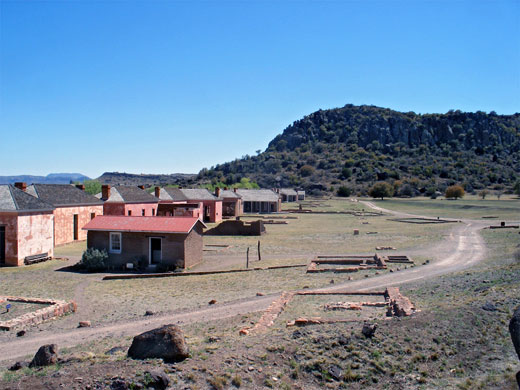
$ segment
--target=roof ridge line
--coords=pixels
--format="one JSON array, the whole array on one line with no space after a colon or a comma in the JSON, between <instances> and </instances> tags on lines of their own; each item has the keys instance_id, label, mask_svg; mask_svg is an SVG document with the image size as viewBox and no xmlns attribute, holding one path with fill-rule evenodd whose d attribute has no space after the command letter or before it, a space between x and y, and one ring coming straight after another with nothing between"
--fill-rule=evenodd
<instances>
[{"instance_id":1,"label":"roof ridge line","mask_svg":"<svg viewBox=\"0 0 520 390\"><path fill-rule=\"evenodd\" d=\"M19 210L19 206L17 201L16 200L15 195L13 193L13 188L16 188L10 184L9 183L8 187L10 191L11 197L15 206L15 210L17 211Z\"/></svg>"}]
</instances>

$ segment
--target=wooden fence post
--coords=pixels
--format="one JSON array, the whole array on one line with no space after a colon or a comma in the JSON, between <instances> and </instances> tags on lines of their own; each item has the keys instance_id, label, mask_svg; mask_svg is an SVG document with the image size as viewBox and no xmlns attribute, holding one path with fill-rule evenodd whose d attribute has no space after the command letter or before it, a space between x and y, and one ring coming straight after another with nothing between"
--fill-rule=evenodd
<instances>
[{"instance_id":1,"label":"wooden fence post","mask_svg":"<svg viewBox=\"0 0 520 390\"><path fill-rule=\"evenodd\" d=\"M258 241L258 259L260 262L261 258L261 244L259 239Z\"/></svg>"}]
</instances>

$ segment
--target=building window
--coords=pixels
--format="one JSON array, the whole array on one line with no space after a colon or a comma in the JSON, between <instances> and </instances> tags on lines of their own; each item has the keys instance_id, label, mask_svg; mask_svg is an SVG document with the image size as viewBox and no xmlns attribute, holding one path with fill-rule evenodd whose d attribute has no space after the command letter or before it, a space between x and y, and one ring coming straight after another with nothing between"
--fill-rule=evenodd
<instances>
[{"instance_id":1,"label":"building window","mask_svg":"<svg viewBox=\"0 0 520 390\"><path fill-rule=\"evenodd\" d=\"M155 216L155 209L152 209L152 216Z\"/></svg>"},{"instance_id":2,"label":"building window","mask_svg":"<svg viewBox=\"0 0 520 390\"><path fill-rule=\"evenodd\" d=\"M142 209L142 216L145 216L145 209Z\"/></svg>"},{"instance_id":3,"label":"building window","mask_svg":"<svg viewBox=\"0 0 520 390\"><path fill-rule=\"evenodd\" d=\"M117 233L111 232L110 235L110 243L109 252L112 253L121 253L122 247L122 242L121 233Z\"/></svg>"},{"instance_id":4,"label":"building window","mask_svg":"<svg viewBox=\"0 0 520 390\"><path fill-rule=\"evenodd\" d=\"M131 216L132 215L132 211L130 210L128 210L128 216Z\"/></svg>"}]
</instances>

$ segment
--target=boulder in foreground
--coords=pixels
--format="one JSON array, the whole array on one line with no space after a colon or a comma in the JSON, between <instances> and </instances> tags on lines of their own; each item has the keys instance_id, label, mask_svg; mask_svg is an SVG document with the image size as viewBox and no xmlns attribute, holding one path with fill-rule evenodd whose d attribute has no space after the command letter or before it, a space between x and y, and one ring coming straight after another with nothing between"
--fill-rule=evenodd
<instances>
[{"instance_id":1,"label":"boulder in foreground","mask_svg":"<svg viewBox=\"0 0 520 390\"><path fill-rule=\"evenodd\" d=\"M58 348L56 344L50 344L41 346L34 357L29 366L34 367L46 366L54 364L57 362L58 354Z\"/></svg>"},{"instance_id":2,"label":"boulder in foreground","mask_svg":"<svg viewBox=\"0 0 520 390\"><path fill-rule=\"evenodd\" d=\"M180 328L176 325L170 324L159 328L148 331L134 337L132 344L128 352L128 356L135 359L160 358L168 362L178 362L186 359L189 355L189 351L183 334Z\"/></svg>"}]
</instances>

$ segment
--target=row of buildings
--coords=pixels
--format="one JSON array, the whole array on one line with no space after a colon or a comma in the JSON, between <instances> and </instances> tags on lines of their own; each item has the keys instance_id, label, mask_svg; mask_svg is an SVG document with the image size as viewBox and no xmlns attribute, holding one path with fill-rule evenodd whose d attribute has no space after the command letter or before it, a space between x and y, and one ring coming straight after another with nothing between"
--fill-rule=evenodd
<instances>
[{"instance_id":1,"label":"row of buildings","mask_svg":"<svg viewBox=\"0 0 520 390\"><path fill-rule=\"evenodd\" d=\"M145 191L144 187L103 185L101 193L95 196L86 193L82 185L69 185L35 184L28 186L24 183L17 183L13 185L0 185L0 265L20 265L41 258L53 257L54 247L76 241L87 239L87 231L104 229L108 232L119 233L121 229L116 229L118 223L126 224L123 230L128 232L132 229L141 233L154 232L154 226L168 226L168 233L185 235L184 241L193 229L200 230L204 222L218 222L227 217L235 217L245 213L268 213L281 211L281 201L294 201L283 194L290 190L281 191L216 188L214 194L205 189L189 189L162 187L155 187L153 194ZM108 247L117 246L118 235L106 235ZM157 240L149 240L149 258L153 259L154 249L159 245ZM106 216L124 216L129 218L106 218ZM99 233L91 236L99 241ZM186 217L184 218L158 218L154 217ZM187 222L188 220L198 221L202 224ZM96 220L96 216L105 216ZM189 231L185 231L190 224Z\"/></svg>"}]
</instances>

